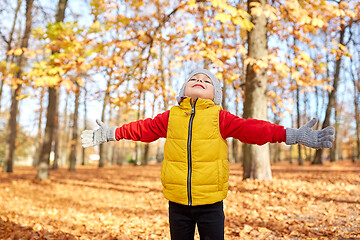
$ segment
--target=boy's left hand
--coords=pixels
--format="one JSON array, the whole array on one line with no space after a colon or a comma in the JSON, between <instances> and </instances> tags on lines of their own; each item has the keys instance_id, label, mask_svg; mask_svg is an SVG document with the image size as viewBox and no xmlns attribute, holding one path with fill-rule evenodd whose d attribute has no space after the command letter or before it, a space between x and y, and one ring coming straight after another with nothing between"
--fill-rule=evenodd
<instances>
[{"instance_id":1,"label":"boy's left hand","mask_svg":"<svg viewBox=\"0 0 360 240\"><path fill-rule=\"evenodd\" d=\"M111 141L115 141L116 140L115 136L115 132L117 127L110 127L106 126L103 122L98 119L97 118L96 122L99 126L99 128L95 130L84 130L81 135L82 143L83 148L94 146L105 142Z\"/></svg>"},{"instance_id":2,"label":"boy's left hand","mask_svg":"<svg viewBox=\"0 0 360 240\"><path fill-rule=\"evenodd\" d=\"M332 143L335 139L334 135L335 131L334 127L329 126L321 130L313 130L312 127L316 124L318 120L317 118L313 118L312 120L300 128L299 129L287 128L286 131L286 144L290 145L294 144L299 143L312 148L332 148Z\"/></svg>"}]
</instances>

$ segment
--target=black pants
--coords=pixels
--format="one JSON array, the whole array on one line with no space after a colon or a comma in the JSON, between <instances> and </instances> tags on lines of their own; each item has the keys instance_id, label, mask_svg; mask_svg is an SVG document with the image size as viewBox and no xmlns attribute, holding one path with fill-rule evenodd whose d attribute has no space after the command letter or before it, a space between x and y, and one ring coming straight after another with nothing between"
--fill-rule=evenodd
<instances>
[{"instance_id":1,"label":"black pants","mask_svg":"<svg viewBox=\"0 0 360 240\"><path fill-rule=\"evenodd\" d=\"M223 208L223 201L212 204L196 206L190 206L178 204L170 201L169 204L169 218L171 238L173 240L193 240L195 232L195 226L197 225L201 240L224 240L224 222L225 218Z\"/></svg>"}]
</instances>

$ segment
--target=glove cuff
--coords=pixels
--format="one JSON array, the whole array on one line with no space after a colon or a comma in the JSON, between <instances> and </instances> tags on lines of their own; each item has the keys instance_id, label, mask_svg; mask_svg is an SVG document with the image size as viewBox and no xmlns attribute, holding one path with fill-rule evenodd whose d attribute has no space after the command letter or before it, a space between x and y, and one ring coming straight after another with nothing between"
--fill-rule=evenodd
<instances>
[{"instance_id":1,"label":"glove cuff","mask_svg":"<svg viewBox=\"0 0 360 240\"><path fill-rule=\"evenodd\" d=\"M286 142L284 142L288 145L292 145L297 143L297 141L298 129L290 128L286 128Z\"/></svg>"},{"instance_id":2,"label":"glove cuff","mask_svg":"<svg viewBox=\"0 0 360 240\"><path fill-rule=\"evenodd\" d=\"M117 127L109 127L107 130L107 141L116 141L115 134Z\"/></svg>"}]
</instances>

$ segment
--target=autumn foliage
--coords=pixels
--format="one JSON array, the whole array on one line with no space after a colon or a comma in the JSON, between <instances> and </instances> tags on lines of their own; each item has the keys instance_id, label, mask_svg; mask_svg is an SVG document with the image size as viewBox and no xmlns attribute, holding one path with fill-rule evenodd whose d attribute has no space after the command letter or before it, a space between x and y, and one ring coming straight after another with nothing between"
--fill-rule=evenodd
<instances>
[{"instance_id":1,"label":"autumn foliage","mask_svg":"<svg viewBox=\"0 0 360 240\"><path fill-rule=\"evenodd\" d=\"M340 161L322 166L299 165L311 159L315 151L300 146L285 148L275 145L271 146L271 161L294 161L294 166L284 162L272 164L273 181L243 180L241 163L231 164L230 190L225 203L226 222L225 227L226 239L347 239L360 238L360 192L359 188L360 158L360 44L358 36L360 24L360 2L355 0L341 1L311 0L236 1L218 0L140 0L118 1L112 0L58 1L59 6L45 7L49 1L0 1L0 17L5 20L0 29L0 164L2 170L14 173L0 173L0 239L169 239L167 204L161 193L160 165L138 166L126 165L127 161L146 165L148 160L162 161L161 142L146 144L122 142L104 144L99 148L80 149L78 133L94 127L94 118L101 118L108 126L119 126L134 120L152 117L176 104L175 96L181 81L196 66L210 69L222 83L224 96L222 107L243 118L247 68L266 77L266 88L262 92L266 98L268 121L296 129L316 115L322 121L317 128L332 125L337 129L334 147L318 158L318 164L328 157L333 161L350 158L353 162ZM266 16L266 55L259 58L249 56L249 34L254 28L252 17ZM30 163L37 167L41 152L48 172L48 166L60 166L59 170L50 171L50 180L35 180L37 168L17 166L20 161L31 158ZM229 139L229 158L232 163L243 161L242 145ZM74 171L76 163L89 164L93 155L100 157L99 168L92 166L76 166L76 172L68 172L65 166L69 164L71 154ZM50 103L46 106L46 99L56 99ZM35 105L30 114L24 112Z\"/></svg>"},{"instance_id":2,"label":"autumn foliage","mask_svg":"<svg viewBox=\"0 0 360 240\"><path fill-rule=\"evenodd\" d=\"M139 166L127 165L121 167L116 166L99 169L89 166L80 168L75 172L69 172L63 168L53 172L49 180L34 180L35 169L26 167L17 167L14 174L0 173L0 239L169 239L168 206L161 192L160 173L160 165ZM273 181L242 180L241 164L231 164L230 189L224 204L226 218L225 223L225 239L356 239L360 237L360 196L359 181L360 165L349 162L341 162L332 164L327 163L322 166L297 166L286 163L273 164L272 169L274 177Z\"/></svg>"}]
</instances>

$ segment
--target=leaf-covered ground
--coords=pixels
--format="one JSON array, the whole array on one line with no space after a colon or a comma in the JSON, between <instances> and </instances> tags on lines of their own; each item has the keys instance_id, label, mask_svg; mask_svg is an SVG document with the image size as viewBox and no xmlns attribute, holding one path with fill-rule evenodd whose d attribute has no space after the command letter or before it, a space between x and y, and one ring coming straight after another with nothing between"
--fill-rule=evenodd
<instances>
[{"instance_id":1,"label":"leaf-covered ground","mask_svg":"<svg viewBox=\"0 0 360 240\"><path fill-rule=\"evenodd\" d=\"M17 167L12 174L0 173L0 239L169 239L168 202L162 197L160 178L160 165L138 166L127 165L122 167L116 166L99 169L91 166L79 167L76 172L68 172L66 168L51 172L50 180L43 181L35 180L36 169L29 167ZM301 167L284 163L273 164L273 181L268 182L253 180L242 181L241 164L231 164L230 188L228 196L224 202L226 219L225 226L225 239L360 239L360 163L339 162L320 166L305 165Z\"/></svg>"}]
</instances>

